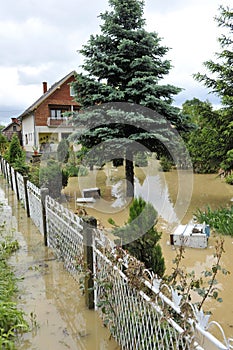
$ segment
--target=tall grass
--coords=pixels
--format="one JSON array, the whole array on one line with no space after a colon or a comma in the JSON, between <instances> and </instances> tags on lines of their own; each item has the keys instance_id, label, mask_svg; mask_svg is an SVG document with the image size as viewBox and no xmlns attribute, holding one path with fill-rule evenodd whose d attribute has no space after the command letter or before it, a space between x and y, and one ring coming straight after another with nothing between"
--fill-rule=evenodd
<instances>
[{"instance_id":1,"label":"tall grass","mask_svg":"<svg viewBox=\"0 0 233 350\"><path fill-rule=\"evenodd\" d=\"M212 210L209 205L206 210L202 212L199 208L194 214L194 215L199 222L205 222L210 225L210 227L220 234L233 236L233 206L229 207L231 208L226 208L222 207L218 209L214 210Z\"/></svg>"},{"instance_id":2,"label":"tall grass","mask_svg":"<svg viewBox=\"0 0 233 350\"><path fill-rule=\"evenodd\" d=\"M20 310L17 309L17 306L13 299L17 290L17 286L16 279L10 267L7 263L7 259L9 258L11 254L17 250L19 246L17 241L13 241L10 237L4 237L4 229L3 226L0 235L0 349L9 350L16 349L15 344L15 340L17 335L23 331L28 331L28 326L24 318L24 313Z\"/></svg>"}]
</instances>

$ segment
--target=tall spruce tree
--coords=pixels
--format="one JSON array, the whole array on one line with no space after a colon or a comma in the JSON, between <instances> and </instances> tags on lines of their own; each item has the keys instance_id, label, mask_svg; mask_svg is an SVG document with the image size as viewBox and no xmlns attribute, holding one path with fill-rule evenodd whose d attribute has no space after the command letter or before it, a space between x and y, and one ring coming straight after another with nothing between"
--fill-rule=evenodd
<instances>
[{"instance_id":1,"label":"tall spruce tree","mask_svg":"<svg viewBox=\"0 0 233 350\"><path fill-rule=\"evenodd\" d=\"M180 125L180 120L178 116L179 110L171 105L173 101L173 96L179 93L181 89L171 85L159 85L159 80L163 79L169 72L171 68L171 64L169 60L163 59L164 55L169 51L168 47L160 45L161 40L156 32L148 32L144 29L145 21L143 18L143 11L144 1L140 0L109 0L109 4L113 9L113 11L100 14L100 18L105 22L101 26L101 34L91 36L87 44L79 52L86 58L82 67L87 74L78 74L77 81L74 86L77 93L78 99L84 107L89 107L98 103L113 102L121 101L135 103L152 109L161 114L175 125Z\"/></svg>"},{"instance_id":2,"label":"tall spruce tree","mask_svg":"<svg viewBox=\"0 0 233 350\"><path fill-rule=\"evenodd\" d=\"M217 129L220 148L220 153L218 147L217 152L222 154L222 166L224 166L225 159L227 163L227 155L229 151L233 150L233 41L232 37L233 31L233 9L228 7L220 6L219 9L219 15L215 17L215 19L219 27L223 29L223 34L217 39L220 44L221 52L216 53L216 60L209 60L203 63L208 70L210 74L204 74L198 73L193 75L197 81L201 82L215 94L220 97L223 107L219 111L219 116L216 122Z\"/></svg>"},{"instance_id":3,"label":"tall spruce tree","mask_svg":"<svg viewBox=\"0 0 233 350\"><path fill-rule=\"evenodd\" d=\"M171 70L171 64L169 60L163 58L169 48L160 44L161 40L156 32L147 32L144 27L145 23L143 12L144 0L109 0L109 4L112 10L99 14L103 22L101 26L101 34L91 36L88 42L79 52L85 56L83 67L84 73L78 75L74 85L77 101L81 103L84 110L89 107L95 106L94 110L80 115L76 118L76 126L85 124L86 130L80 138L82 144L89 148L104 141L118 138L132 140L139 142L153 151L160 153L167 152L167 147L162 147L162 137L168 141L174 139L171 126L180 130L184 127L178 108L172 106L173 98L181 89L168 84L160 86L159 82ZM115 120L113 116L114 112L108 113L102 106L100 114L96 110L96 106L111 102L124 102L148 108L147 112L137 109L135 116L135 109L130 107L122 113L115 113ZM133 151L130 147L130 143L125 142L121 154L126 156L126 177L129 183L133 184L134 173L133 168ZM129 196L133 195L133 185L126 191ZM153 115L148 110L156 111ZM161 137L158 142L158 133ZM111 110L115 109L111 104ZM167 125L164 120L168 121Z\"/></svg>"}]
</instances>

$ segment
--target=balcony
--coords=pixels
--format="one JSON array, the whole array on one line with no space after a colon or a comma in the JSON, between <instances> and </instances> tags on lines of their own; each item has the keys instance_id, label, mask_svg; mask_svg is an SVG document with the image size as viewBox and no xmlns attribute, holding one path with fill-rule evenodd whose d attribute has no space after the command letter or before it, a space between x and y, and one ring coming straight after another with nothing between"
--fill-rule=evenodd
<instances>
[{"instance_id":1,"label":"balcony","mask_svg":"<svg viewBox=\"0 0 233 350\"><path fill-rule=\"evenodd\" d=\"M69 128L73 127L74 124L67 118L56 119L49 117L47 120L47 126L53 128L55 128L59 126L61 127L65 127Z\"/></svg>"}]
</instances>

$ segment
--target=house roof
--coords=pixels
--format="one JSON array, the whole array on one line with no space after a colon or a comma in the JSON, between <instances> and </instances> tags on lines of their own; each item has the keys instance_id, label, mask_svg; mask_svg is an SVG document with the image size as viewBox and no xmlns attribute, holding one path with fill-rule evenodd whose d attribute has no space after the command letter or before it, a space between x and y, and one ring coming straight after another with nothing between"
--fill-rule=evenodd
<instances>
[{"instance_id":1,"label":"house roof","mask_svg":"<svg viewBox=\"0 0 233 350\"><path fill-rule=\"evenodd\" d=\"M46 92L37 100L29 107L19 116L20 119L32 112L43 102L53 93L71 77L76 75L76 71L72 71L64 77L59 81L53 84L47 92Z\"/></svg>"},{"instance_id":2,"label":"house roof","mask_svg":"<svg viewBox=\"0 0 233 350\"><path fill-rule=\"evenodd\" d=\"M15 121L13 121L3 128L2 131L3 132L7 131L9 128L15 125L17 126L21 126L20 125L19 121L15 118Z\"/></svg>"}]
</instances>

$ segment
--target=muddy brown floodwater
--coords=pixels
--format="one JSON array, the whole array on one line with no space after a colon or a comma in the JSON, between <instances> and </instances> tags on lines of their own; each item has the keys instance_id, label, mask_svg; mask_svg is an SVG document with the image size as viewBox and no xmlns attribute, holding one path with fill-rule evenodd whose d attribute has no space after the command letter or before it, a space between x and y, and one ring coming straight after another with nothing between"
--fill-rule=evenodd
<instances>
[{"instance_id":1,"label":"muddy brown floodwater","mask_svg":"<svg viewBox=\"0 0 233 350\"><path fill-rule=\"evenodd\" d=\"M129 203L125 198L125 184L123 168L114 168L107 164L103 169L91 171L87 177L70 178L68 185L63 192L70 197L65 205L72 210L76 211L79 207L74 199L82 195L82 189L90 187L99 187L101 191L101 198L91 205L85 206L87 213L96 217L101 225L107 228L111 227L107 220L111 217L119 225L123 224L127 221L129 209ZM171 272L172 266L172 262L176 254L176 250L169 243L169 235L173 221L176 216L174 208L177 199L177 195L183 180L179 183L177 172L161 173L154 167L136 168L135 189L136 194L153 203L160 216L157 226L158 230L163 233L160 243L162 247L166 263L166 273ZM192 179L194 183L188 182L191 187L191 197L182 219L182 223L187 223L192 217L197 208L204 209L209 205L214 209L223 206L233 205L233 186L228 185L220 178L215 174L207 175L194 174ZM233 305L232 301L233 289L233 237L225 237L225 252L222 257L221 266L230 271L230 275L225 276L221 273L217 276L218 286L223 302L219 303L208 299L204 305L204 310L213 312L210 320L214 320L220 323L227 337L233 337ZM189 272L194 270L198 277L204 270L212 266L214 259L213 255L215 251L214 247L216 238L213 234L209 240L208 249L198 249L186 248L183 264ZM221 335L216 327L211 326L210 331L214 334L221 340ZM184 180L183 186L187 186ZM187 198L183 197L184 203Z\"/></svg>"},{"instance_id":2,"label":"muddy brown floodwater","mask_svg":"<svg viewBox=\"0 0 233 350\"><path fill-rule=\"evenodd\" d=\"M1 198L5 194L9 204L12 208L18 224L18 232L13 233L20 243L20 250L12 257L10 261L17 276L23 278L19 283L19 296L17 300L18 306L25 312L29 323L33 328L32 332L23 335L17 347L18 350L24 350L28 349L33 350L62 350L66 349L79 350L115 350L120 349L113 339L110 339L110 334L104 326L96 311L86 309L84 298L77 283L66 270L64 270L62 262L56 260L50 248L46 248L43 242L43 238L32 222L26 215L25 211L17 201L15 194L11 191L4 180L0 177L0 194Z\"/></svg>"}]
</instances>

